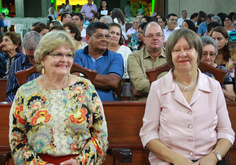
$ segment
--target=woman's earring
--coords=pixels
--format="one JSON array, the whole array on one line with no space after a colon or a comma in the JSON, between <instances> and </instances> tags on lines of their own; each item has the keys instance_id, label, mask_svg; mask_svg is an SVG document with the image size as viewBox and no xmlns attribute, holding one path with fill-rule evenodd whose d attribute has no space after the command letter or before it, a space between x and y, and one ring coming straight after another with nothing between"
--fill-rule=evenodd
<instances>
[{"instance_id":1,"label":"woman's earring","mask_svg":"<svg viewBox=\"0 0 236 165\"><path fill-rule=\"evenodd\" d=\"M42 71L42 75L46 74L45 73L45 70L43 65Z\"/></svg>"}]
</instances>

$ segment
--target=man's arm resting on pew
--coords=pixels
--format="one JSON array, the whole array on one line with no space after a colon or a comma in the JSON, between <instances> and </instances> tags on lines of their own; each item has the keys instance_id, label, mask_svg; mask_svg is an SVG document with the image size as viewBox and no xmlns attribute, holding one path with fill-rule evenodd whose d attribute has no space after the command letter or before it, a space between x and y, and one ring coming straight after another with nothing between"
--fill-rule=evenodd
<instances>
[{"instance_id":1,"label":"man's arm resting on pew","mask_svg":"<svg viewBox=\"0 0 236 165\"><path fill-rule=\"evenodd\" d=\"M97 74L95 78L94 85L97 87L95 88L108 89L114 89L118 88L118 87L120 83L121 79L118 75L114 74L106 75Z\"/></svg>"}]
</instances>

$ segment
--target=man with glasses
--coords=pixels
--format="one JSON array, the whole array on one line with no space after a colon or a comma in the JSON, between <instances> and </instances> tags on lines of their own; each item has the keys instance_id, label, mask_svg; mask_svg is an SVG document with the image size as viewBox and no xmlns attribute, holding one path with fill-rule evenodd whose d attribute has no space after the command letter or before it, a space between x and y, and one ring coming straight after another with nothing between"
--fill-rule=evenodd
<instances>
[{"instance_id":1,"label":"man with glasses","mask_svg":"<svg viewBox=\"0 0 236 165\"><path fill-rule=\"evenodd\" d=\"M165 36L163 35L163 31L160 25L156 22L150 22L146 24L143 30L143 40L145 44L144 48L129 55L128 60L128 71L131 82L131 91L132 95L131 100L135 101L136 100L142 100L142 101L146 100L150 89L150 83L148 78L146 74L146 70L155 68L167 62L166 61L165 51L163 47L164 40ZM162 77L165 73L158 76L158 78Z\"/></svg>"},{"instance_id":2,"label":"man with glasses","mask_svg":"<svg viewBox=\"0 0 236 165\"><path fill-rule=\"evenodd\" d=\"M77 50L75 56L74 62L86 68L94 70L98 72L95 78L94 85L95 86L99 96L102 101L113 101L117 99L117 89L121 87L120 83L122 79L124 71L123 58L121 54L113 52L107 49L108 43L110 37L108 31L108 27L105 23L101 22L93 22L88 25L86 32L86 38L88 45L83 49Z\"/></svg>"},{"instance_id":3,"label":"man with glasses","mask_svg":"<svg viewBox=\"0 0 236 165\"><path fill-rule=\"evenodd\" d=\"M35 65L34 52L41 38L41 36L38 32L34 31L30 31L24 36L23 41L23 50L25 55L22 56L16 59L13 63L9 71L9 75L7 83L6 96L6 101L9 102L13 102L17 90L20 86L16 77L15 74L18 71L25 70ZM34 73L28 77L27 82L28 82L40 76L40 73Z\"/></svg>"},{"instance_id":4,"label":"man with glasses","mask_svg":"<svg viewBox=\"0 0 236 165\"><path fill-rule=\"evenodd\" d=\"M168 15L167 18L167 28L162 31L164 31L164 35L165 37L164 42L166 42L171 33L175 30L180 28L181 27L177 27L177 15L173 13L172 13Z\"/></svg>"}]
</instances>

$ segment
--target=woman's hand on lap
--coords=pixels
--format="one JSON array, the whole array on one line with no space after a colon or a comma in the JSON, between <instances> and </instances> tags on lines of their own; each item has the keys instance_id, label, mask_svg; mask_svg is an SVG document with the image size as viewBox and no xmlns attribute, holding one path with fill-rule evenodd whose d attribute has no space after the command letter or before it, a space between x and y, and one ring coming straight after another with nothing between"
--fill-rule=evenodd
<instances>
[{"instance_id":1,"label":"woman's hand on lap","mask_svg":"<svg viewBox=\"0 0 236 165\"><path fill-rule=\"evenodd\" d=\"M182 157L178 159L176 159L176 161L172 164L177 165L193 165L193 162L189 159L183 156L184 157Z\"/></svg>"},{"instance_id":2,"label":"woman's hand on lap","mask_svg":"<svg viewBox=\"0 0 236 165\"><path fill-rule=\"evenodd\" d=\"M78 165L78 161L75 159L70 159L61 163L59 164L62 165Z\"/></svg>"},{"instance_id":3,"label":"woman's hand on lap","mask_svg":"<svg viewBox=\"0 0 236 165\"><path fill-rule=\"evenodd\" d=\"M216 165L218 161L214 153L212 152L210 153L206 156L202 158L193 164L194 165Z\"/></svg>"}]
</instances>

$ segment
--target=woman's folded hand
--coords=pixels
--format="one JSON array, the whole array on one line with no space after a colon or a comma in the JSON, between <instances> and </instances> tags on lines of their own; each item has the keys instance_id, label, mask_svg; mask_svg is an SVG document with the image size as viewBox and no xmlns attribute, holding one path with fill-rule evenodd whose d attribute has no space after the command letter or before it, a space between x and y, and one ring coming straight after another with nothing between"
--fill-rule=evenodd
<instances>
[{"instance_id":1,"label":"woman's folded hand","mask_svg":"<svg viewBox=\"0 0 236 165\"><path fill-rule=\"evenodd\" d=\"M218 161L214 153L212 152L211 151L208 155L200 159L196 162L192 165L216 165Z\"/></svg>"},{"instance_id":2,"label":"woman's folded hand","mask_svg":"<svg viewBox=\"0 0 236 165\"><path fill-rule=\"evenodd\" d=\"M70 159L61 163L59 164L62 165L78 165L78 163L76 159Z\"/></svg>"},{"instance_id":3,"label":"woman's folded hand","mask_svg":"<svg viewBox=\"0 0 236 165\"><path fill-rule=\"evenodd\" d=\"M193 165L193 162L189 159L183 156L182 156L177 159L176 160L173 164L176 165Z\"/></svg>"}]
</instances>

